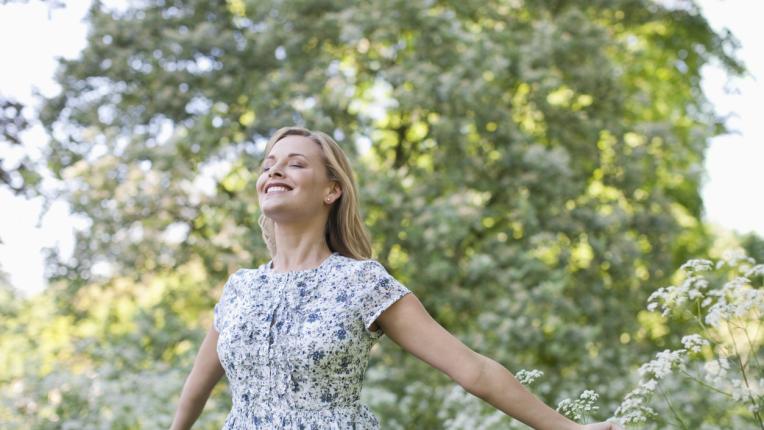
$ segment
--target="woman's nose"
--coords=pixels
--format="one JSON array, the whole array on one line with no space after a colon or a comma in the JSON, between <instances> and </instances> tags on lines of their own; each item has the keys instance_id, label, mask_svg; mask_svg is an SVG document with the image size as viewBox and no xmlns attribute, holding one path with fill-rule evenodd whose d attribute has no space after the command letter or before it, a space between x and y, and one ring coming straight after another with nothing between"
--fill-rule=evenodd
<instances>
[{"instance_id":1,"label":"woman's nose","mask_svg":"<svg viewBox=\"0 0 764 430\"><path fill-rule=\"evenodd\" d=\"M269 170L269 177L272 177L277 175L279 176L283 176L280 165L274 164Z\"/></svg>"}]
</instances>

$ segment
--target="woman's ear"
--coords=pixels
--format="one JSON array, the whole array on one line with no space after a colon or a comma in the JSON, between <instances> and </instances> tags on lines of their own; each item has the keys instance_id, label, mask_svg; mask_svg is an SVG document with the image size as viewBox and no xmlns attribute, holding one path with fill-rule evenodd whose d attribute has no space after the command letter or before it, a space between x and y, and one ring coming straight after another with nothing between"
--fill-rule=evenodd
<instances>
[{"instance_id":1,"label":"woman's ear","mask_svg":"<svg viewBox=\"0 0 764 430\"><path fill-rule=\"evenodd\" d=\"M337 199L339 199L342 194L342 190L338 183L334 181L333 185L334 184L330 193L325 199L326 204L330 204L334 203Z\"/></svg>"}]
</instances>

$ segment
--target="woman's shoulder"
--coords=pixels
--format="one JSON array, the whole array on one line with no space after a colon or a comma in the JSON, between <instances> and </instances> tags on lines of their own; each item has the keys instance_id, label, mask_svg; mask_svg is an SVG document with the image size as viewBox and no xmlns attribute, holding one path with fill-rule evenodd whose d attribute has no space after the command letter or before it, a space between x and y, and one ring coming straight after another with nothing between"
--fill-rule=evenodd
<instances>
[{"instance_id":1,"label":"woman's shoulder","mask_svg":"<svg viewBox=\"0 0 764 430\"><path fill-rule=\"evenodd\" d=\"M265 268L266 264L265 263L257 267L251 268L241 267L230 274L226 283L231 285L231 287L235 288L243 284L248 286L252 283L264 279L265 273Z\"/></svg>"},{"instance_id":2,"label":"woman's shoulder","mask_svg":"<svg viewBox=\"0 0 764 430\"><path fill-rule=\"evenodd\" d=\"M262 263L261 265L254 267L240 267L234 272L229 276L233 277L251 277L260 275L266 273L266 267L268 263Z\"/></svg>"},{"instance_id":3,"label":"woman's shoulder","mask_svg":"<svg viewBox=\"0 0 764 430\"><path fill-rule=\"evenodd\" d=\"M334 269L339 269L345 271L362 278L372 275L377 275L387 273L386 269L380 262L373 258L363 259L357 259L337 254L337 264L336 262Z\"/></svg>"},{"instance_id":4,"label":"woman's shoulder","mask_svg":"<svg viewBox=\"0 0 764 430\"><path fill-rule=\"evenodd\" d=\"M377 260L369 258L370 259L358 259L351 257L338 253L336 253L335 256L336 260L335 261L349 267L356 268L362 268L371 266L376 264L380 264Z\"/></svg>"}]
</instances>

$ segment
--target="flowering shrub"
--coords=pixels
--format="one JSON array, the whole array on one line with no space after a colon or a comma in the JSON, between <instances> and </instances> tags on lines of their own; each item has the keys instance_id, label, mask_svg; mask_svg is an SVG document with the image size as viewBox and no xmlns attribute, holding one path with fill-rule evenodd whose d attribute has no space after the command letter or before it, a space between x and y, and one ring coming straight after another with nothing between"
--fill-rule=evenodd
<instances>
[{"instance_id":1,"label":"flowering shrub","mask_svg":"<svg viewBox=\"0 0 764 430\"><path fill-rule=\"evenodd\" d=\"M664 317L695 322L697 332L681 337L682 348L664 350L639 368L640 381L637 387L627 394L612 418L624 425L643 424L652 421L657 415L650 403L654 393L660 392L665 400L676 427L689 428L679 409L660 387L672 374L694 381L698 387L725 398L736 405L743 405L742 414L735 408L735 422L753 428L764 429L760 408L764 399L764 380L759 356L762 341L761 318L764 308L764 290L761 282L764 275L764 265L758 264L741 250L726 251L717 263L703 259L691 259L681 266L684 279L680 285L659 288L648 297L647 311L658 312Z\"/></svg>"},{"instance_id":2,"label":"flowering shrub","mask_svg":"<svg viewBox=\"0 0 764 430\"><path fill-rule=\"evenodd\" d=\"M588 422L589 420L588 415L600 408L593 403L598 400L599 396L594 390L584 390L576 400L566 399L562 400L558 405L557 410L577 422Z\"/></svg>"},{"instance_id":3,"label":"flowering shrub","mask_svg":"<svg viewBox=\"0 0 764 430\"><path fill-rule=\"evenodd\" d=\"M577 399L573 400L568 398L563 399L559 402L556 410L574 421L584 423L592 421L590 414L598 410L599 406L595 405L600 396L593 390L584 390ZM515 378L524 385L529 386L539 378L543 376L543 372L535 369L530 370L522 369L515 373Z\"/></svg>"}]
</instances>

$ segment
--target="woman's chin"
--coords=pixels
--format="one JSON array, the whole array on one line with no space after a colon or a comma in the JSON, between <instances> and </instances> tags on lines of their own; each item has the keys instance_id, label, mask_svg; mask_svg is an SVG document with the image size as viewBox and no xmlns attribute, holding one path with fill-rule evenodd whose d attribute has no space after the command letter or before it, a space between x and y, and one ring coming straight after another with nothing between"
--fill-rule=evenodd
<instances>
[{"instance_id":1,"label":"woman's chin","mask_svg":"<svg viewBox=\"0 0 764 430\"><path fill-rule=\"evenodd\" d=\"M308 222L316 216L320 212L320 208L312 209L307 205L293 204L290 205L285 202L267 202L261 202L260 209L261 213L275 222L285 224L300 223L304 223Z\"/></svg>"},{"instance_id":2,"label":"woman's chin","mask_svg":"<svg viewBox=\"0 0 764 430\"><path fill-rule=\"evenodd\" d=\"M271 204L273 203L269 202L264 204L261 203L260 208L262 213L266 216L274 220L280 217L284 212L288 212L287 208L283 208L284 205Z\"/></svg>"},{"instance_id":3,"label":"woman's chin","mask_svg":"<svg viewBox=\"0 0 764 430\"><path fill-rule=\"evenodd\" d=\"M261 212L267 217L277 222L281 221L286 222L293 220L298 215L299 209L291 207L285 203L265 202L265 204L261 204Z\"/></svg>"}]
</instances>

